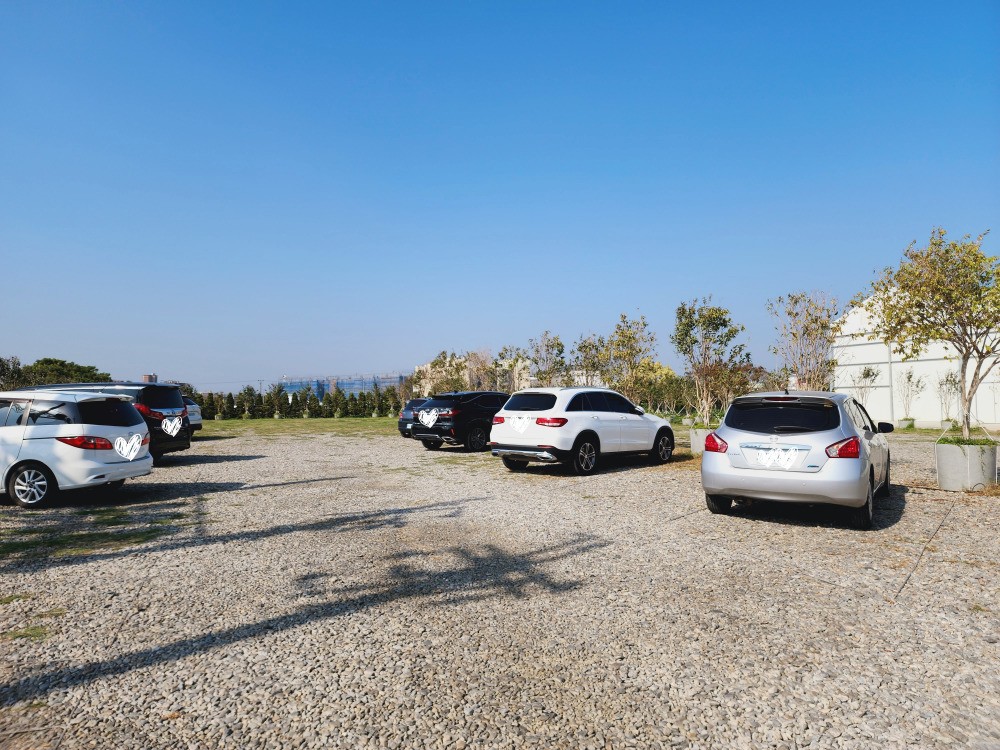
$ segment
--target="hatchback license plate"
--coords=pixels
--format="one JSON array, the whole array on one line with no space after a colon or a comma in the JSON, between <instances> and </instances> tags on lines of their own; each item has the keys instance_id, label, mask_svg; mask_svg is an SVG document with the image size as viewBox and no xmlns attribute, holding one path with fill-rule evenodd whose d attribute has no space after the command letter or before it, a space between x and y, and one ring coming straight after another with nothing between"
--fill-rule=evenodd
<instances>
[{"instance_id":1,"label":"hatchback license plate","mask_svg":"<svg viewBox=\"0 0 1000 750\"><path fill-rule=\"evenodd\" d=\"M783 449L779 448L756 449L756 458L758 465L768 468L779 468L787 470L793 466L798 456L798 450L794 448Z\"/></svg>"}]
</instances>

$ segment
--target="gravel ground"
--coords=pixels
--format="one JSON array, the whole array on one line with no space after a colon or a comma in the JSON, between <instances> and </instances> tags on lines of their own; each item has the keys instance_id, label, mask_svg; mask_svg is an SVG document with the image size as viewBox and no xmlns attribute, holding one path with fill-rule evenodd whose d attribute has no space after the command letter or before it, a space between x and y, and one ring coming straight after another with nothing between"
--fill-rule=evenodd
<instances>
[{"instance_id":1,"label":"gravel ground","mask_svg":"<svg viewBox=\"0 0 1000 750\"><path fill-rule=\"evenodd\" d=\"M850 531L835 510L759 504L730 516L711 516L704 507L696 461L682 455L664 468L626 460L591 478L576 478L548 466L513 475L488 455L426 450L400 438L326 436L208 439L115 495L68 496L57 508L31 513L0 506L0 747L9 748L512 748L1000 748L1000 524L996 499L934 490L930 442L892 435L895 487L877 509L874 532Z\"/></svg>"}]
</instances>

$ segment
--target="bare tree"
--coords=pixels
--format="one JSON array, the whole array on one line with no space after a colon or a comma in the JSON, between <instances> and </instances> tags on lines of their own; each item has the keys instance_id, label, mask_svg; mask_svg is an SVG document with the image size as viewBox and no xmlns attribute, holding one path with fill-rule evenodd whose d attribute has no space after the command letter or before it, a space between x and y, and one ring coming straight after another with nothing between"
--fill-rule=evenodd
<instances>
[{"instance_id":1,"label":"bare tree","mask_svg":"<svg viewBox=\"0 0 1000 750\"><path fill-rule=\"evenodd\" d=\"M856 393L857 398L863 405L867 406L867 399L874 387L876 382L880 375L880 369L866 365L851 377L852 386Z\"/></svg>"},{"instance_id":2,"label":"bare tree","mask_svg":"<svg viewBox=\"0 0 1000 750\"><path fill-rule=\"evenodd\" d=\"M768 301L767 309L775 319L779 340L770 349L782 362L786 370L795 377L798 389L824 391L830 388L836 363L831 356L831 348L840 329L838 300L821 292L797 292Z\"/></svg>"},{"instance_id":3,"label":"bare tree","mask_svg":"<svg viewBox=\"0 0 1000 750\"><path fill-rule=\"evenodd\" d=\"M904 418L911 419L913 402L925 388L926 384L926 379L922 376L916 376L913 369L909 368L901 373L897 377L897 385L902 403L904 414Z\"/></svg>"}]
</instances>

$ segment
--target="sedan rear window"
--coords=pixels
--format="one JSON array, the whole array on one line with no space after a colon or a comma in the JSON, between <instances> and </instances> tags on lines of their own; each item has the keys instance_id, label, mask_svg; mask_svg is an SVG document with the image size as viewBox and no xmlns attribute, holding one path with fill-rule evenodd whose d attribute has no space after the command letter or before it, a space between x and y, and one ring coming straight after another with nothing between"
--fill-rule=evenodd
<instances>
[{"instance_id":1,"label":"sedan rear window","mask_svg":"<svg viewBox=\"0 0 1000 750\"><path fill-rule=\"evenodd\" d=\"M508 399L502 408L507 411L546 411L552 409L556 402L556 395L547 393L524 393L520 394L515 394Z\"/></svg>"},{"instance_id":2,"label":"sedan rear window","mask_svg":"<svg viewBox=\"0 0 1000 750\"><path fill-rule=\"evenodd\" d=\"M817 432L835 429L840 425L839 411L833 402L826 401L806 403L800 402L791 403L743 402L738 401L733 403L726 415L725 422L726 426L745 431L766 434L775 434Z\"/></svg>"},{"instance_id":3,"label":"sedan rear window","mask_svg":"<svg viewBox=\"0 0 1000 750\"><path fill-rule=\"evenodd\" d=\"M80 413L81 423L86 424L122 427L138 426L144 421L141 415L130 403L117 399L104 399L106 400L85 401L77 404Z\"/></svg>"}]
</instances>

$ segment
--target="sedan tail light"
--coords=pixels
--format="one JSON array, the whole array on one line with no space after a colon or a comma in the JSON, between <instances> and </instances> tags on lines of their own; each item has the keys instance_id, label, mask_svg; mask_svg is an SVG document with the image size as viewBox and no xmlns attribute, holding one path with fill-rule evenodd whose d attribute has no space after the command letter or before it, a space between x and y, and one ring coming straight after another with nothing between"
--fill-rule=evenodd
<instances>
[{"instance_id":1,"label":"sedan tail light","mask_svg":"<svg viewBox=\"0 0 1000 750\"><path fill-rule=\"evenodd\" d=\"M505 422L505 418L501 416L494 416L492 419L492 424L496 425L497 424L502 424Z\"/></svg>"},{"instance_id":2,"label":"sedan tail light","mask_svg":"<svg viewBox=\"0 0 1000 750\"><path fill-rule=\"evenodd\" d=\"M568 422L568 418L560 418L538 417L535 421L536 424L540 426L555 427L560 427L564 425Z\"/></svg>"},{"instance_id":3,"label":"sedan tail light","mask_svg":"<svg viewBox=\"0 0 1000 750\"><path fill-rule=\"evenodd\" d=\"M728 449L728 443L716 434L713 432L706 436L705 441L704 451L708 452L725 453Z\"/></svg>"},{"instance_id":4,"label":"sedan tail light","mask_svg":"<svg viewBox=\"0 0 1000 750\"><path fill-rule=\"evenodd\" d=\"M103 450L109 450L113 448L112 442L102 437L78 436L72 437L56 437L58 441L71 446L82 449Z\"/></svg>"},{"instance_id":5,"label":"sedan tail light","mask_svg":"<svg viewBox=\"0 0 1000 750\"><path fill-rule=\"evenodd\" d=\"M855 436L831 445L826 448L826 454L831 458L859 458L861 445L859 438Z\"/></svg>"}]
</instances>

